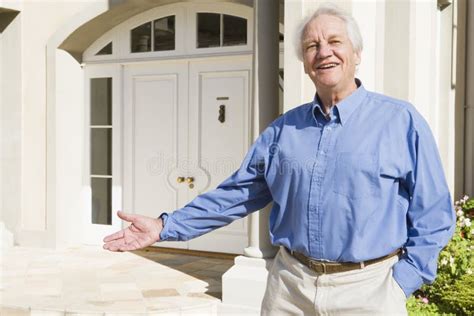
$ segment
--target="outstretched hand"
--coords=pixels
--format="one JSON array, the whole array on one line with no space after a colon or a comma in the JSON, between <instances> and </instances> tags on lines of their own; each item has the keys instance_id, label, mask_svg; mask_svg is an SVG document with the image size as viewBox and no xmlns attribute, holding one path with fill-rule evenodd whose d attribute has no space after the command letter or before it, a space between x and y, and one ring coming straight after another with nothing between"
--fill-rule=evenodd
<instances>
[{"instance_id":1,"label":"outstretched hand","mask_svg":"<svg viewBox=\"0 0 474 316\"><path fill-rule=\"evenodd\" d=\"M158 241L160 237L160 233L163 227L162 219L153 218L136 214L128 214L118 210L117 215L122 219L132 224L127 227L111 235L107 236L103 239L104 243L103 248L112 251L128 251L143 248L151 245Z\"/></svg>"}]
</instances>

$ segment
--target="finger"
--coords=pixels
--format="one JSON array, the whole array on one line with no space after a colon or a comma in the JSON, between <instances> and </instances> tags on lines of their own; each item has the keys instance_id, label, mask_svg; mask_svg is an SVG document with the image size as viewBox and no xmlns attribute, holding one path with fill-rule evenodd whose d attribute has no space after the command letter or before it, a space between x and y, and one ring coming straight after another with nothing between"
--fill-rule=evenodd
<instances>
[{"instance_id":1,"label":"finger","mask_svg":"<svg viewBox=\"0 0 474 316\"><path fill-rule=\"evenodd\" d=\"M125 243L124 239L119 239L121 240L112 241L105 244L103 246L104 249L112 251L117 251L121 249L125 244Z\"/></svg>"},{"instance_id":2,"label":"finger","mask_svg":"<svg viewBox=\"0 0 474 316\"><path fill-rule=\"evenodd\" d=\"M134 214L132 214L126 213L122 211L118 211L117 214L120 218L124 220L129 222L133 222L137 220L137 216Z\"/></svg>"},{"instance_id":3,"label":"finger","mask_svg":"<svg viewBox=\"0 0 474 316\"><path fill-rule=\"evenodd\" d=\"M104 244L103 247L104 250L112 251L116 251L112 249L114 248L107 244Z\"/></svg>"},{"instance_id":4,"label":"finger","mask_svg":"<svg viewBox=\"0 0 474 316\"><path fill-rule=\"evenodd\" d=\"M117 248L119 247L114 247L110 246L106 247L105 244L103 248L106 250L113 252L119 252L121 251Z\"/></svg>"},{"instance_id":5,"label":"finger","mask_svg":"<svg viewBox=\"0 0 474 316\"><path fill-rule=\"evenodd\" d=\"M121 230L115 233L105 237L103 240L103 242L108 242L116 240L124 237L124 230Z\"/></svg>"}]
</instances>

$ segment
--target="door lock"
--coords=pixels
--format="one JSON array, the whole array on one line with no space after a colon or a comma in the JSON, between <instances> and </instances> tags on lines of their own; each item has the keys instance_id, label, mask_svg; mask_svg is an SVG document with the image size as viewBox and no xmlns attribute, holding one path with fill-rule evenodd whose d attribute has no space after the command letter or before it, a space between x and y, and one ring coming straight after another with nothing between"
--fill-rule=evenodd
<instances>
[{"instance_id":1,"label":"door lock","mask_svg":"<svg viewBox=\"0 0 474 316\"><path fill-rule=\"evenodd\" d=\"M219 108L219 113L218 120L222 123L226 122L225 121L225 105L220 105Z\"/></svg>"},{"instance_id":2,"label":"door lock","mask_svg":"<svg viewBox=\"0 0 474 316\"><path fill-rule=\"evenodd\" d=\"M186 177L188 178L182 177L178 177L177 180L178 183L182 183L186 182L191 190L192 189L194 188L194 177Z\"/></svg>"}]
</instances>

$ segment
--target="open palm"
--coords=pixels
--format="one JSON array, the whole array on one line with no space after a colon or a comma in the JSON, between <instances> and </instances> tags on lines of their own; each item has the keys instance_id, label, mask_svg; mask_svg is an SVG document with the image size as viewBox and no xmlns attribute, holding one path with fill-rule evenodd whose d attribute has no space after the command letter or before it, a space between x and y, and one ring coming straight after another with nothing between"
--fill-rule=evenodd
<instances>
[{"instance_id":1,"label":"open palm","mask_svg":"<svg viewBox=\"0 0 474 316\"><path fill-rule=\"evenodd\" d=\"M133 214L128 214L118 210L117 214L120 218L128 222L131 222L131 225L111 235L105 237L103 248L112 251L128 251L143 248L151 245L158 241L160 233L163 227L161 219L153 218L141 215Z\"/></svg>"}]
</instances>

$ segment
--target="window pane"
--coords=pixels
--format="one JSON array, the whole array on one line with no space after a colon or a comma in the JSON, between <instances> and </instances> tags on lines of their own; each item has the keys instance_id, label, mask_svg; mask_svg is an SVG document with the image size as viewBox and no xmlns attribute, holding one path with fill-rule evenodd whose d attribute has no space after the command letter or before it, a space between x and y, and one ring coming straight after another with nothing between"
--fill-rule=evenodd
<instances>
[{"instance_id":1,"label":"window pane","mask_svg":"<svg viewBox=\"0 0 474 316\"><path fill-rule=\"evenodd\" d=\"M160 19L154 21L154 51L158 51L175 50L175 16L171 16Z\"/></svg>"},{"instance_id":2,"label":"window pane","mask_svg":"<svg viewBox=\"0 0 474 316\"><path fill-rule=\"evenodd\" d=\"M224 15L223 20L224 27L223 42L223 46L243 45L247 44L247 20L243 18L238 17L229 15Z\"/></svg>"},{"instance_id":3,"label":"window pane","mask_svg":"<svg viewBox=\"0 0 474 316\"><path fill-rule=\"evenodd\" d=\"M100 50L96 55L111 55L112 53L112 42L109 43Z\"/></svg>"},{"instance_id":4,"label":"window pane","mask_svg":"<svg viewBox=\"0 0 474 316\"><path fill-rule=\"evenodd\" d=\"M151 51L151 22L149 22L137 27L131 31L131 53L142 52L147 52Z\"/></svg>"},{"instance_id":5,"label":"window pane","mask_svg":"<svg viewBox=\"0 0 474 316\"><path fill-rule=\"evenodd\" d=\"M112 78L92 78L90 84L90 89L91 97L90 95L91 110L90 125L112 125Z\"/></svg>"},{"instance_id":6,"label":"window pane","mask_svg":"<svg viewBox=\"0 0 474 316\"><path fill-rule=\"evenodd\" d=\"M112 179L108 178L91 178L92 204L92 223L95 224L111 225L112 221L111 220L112 210L111 199L111 195Z\"/></svg>"},{"instance_id":7,"label":"window pane","mask_svg":"<svg viewBox=\"0 0 474 316\"><path fill-rule=\"evenodd\" d=\"M112 128L91 128L91 175L112 175L111 169L112 169Z\"/></svg>"},{"instance_id":8,"label":"window pane","mask_svg":"<svg viewBox=\"0 0 474 316\"><path fill-rule=\"evenodd\" d=\"M220 14L210 13L198 13L198 17L197 21L198 25L198 42L197 44L198 48L215 47L220 47Z\"/></svg>"}]
</instances>

